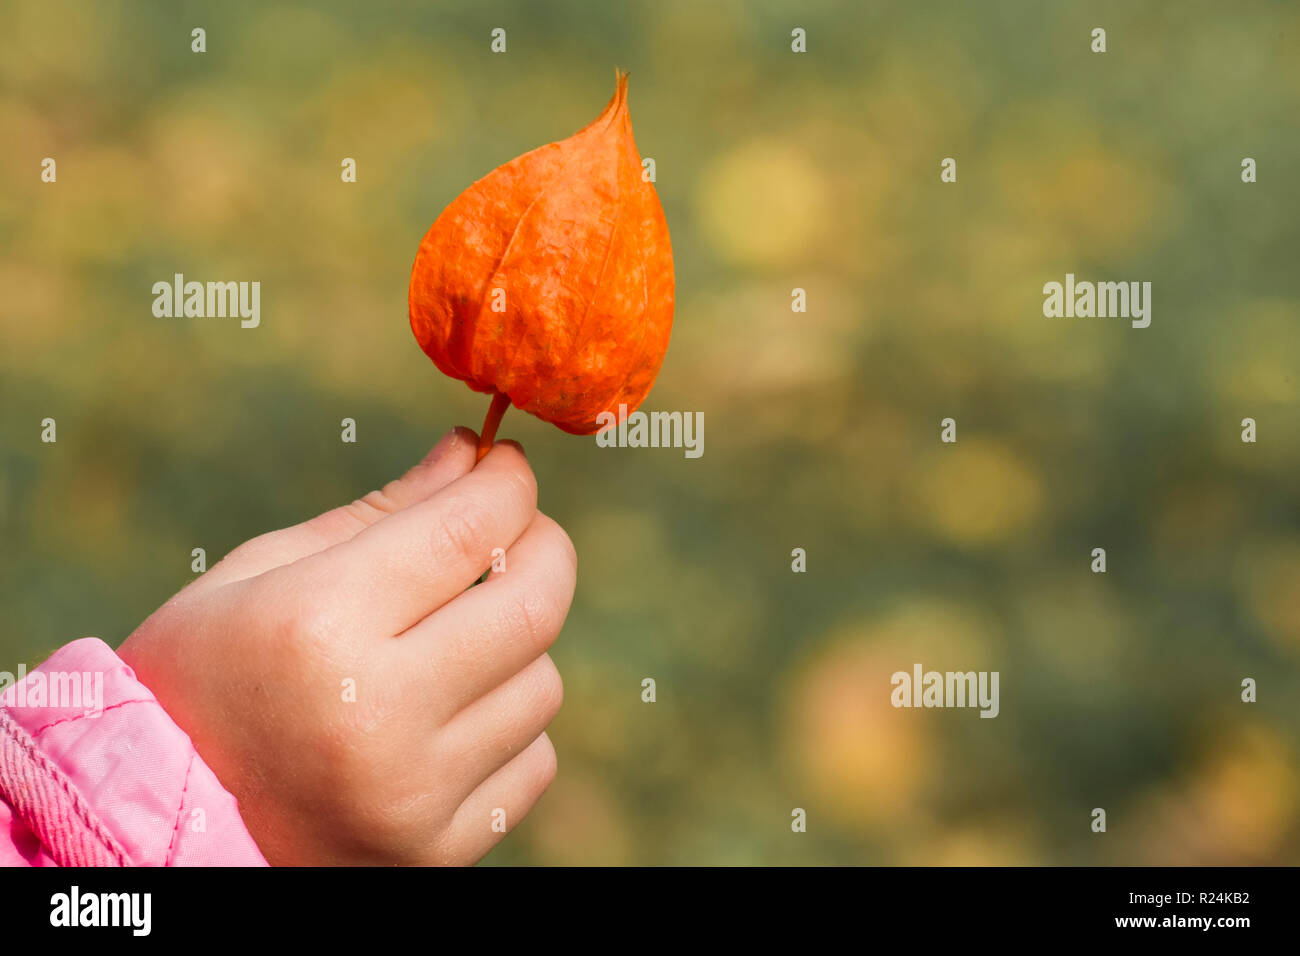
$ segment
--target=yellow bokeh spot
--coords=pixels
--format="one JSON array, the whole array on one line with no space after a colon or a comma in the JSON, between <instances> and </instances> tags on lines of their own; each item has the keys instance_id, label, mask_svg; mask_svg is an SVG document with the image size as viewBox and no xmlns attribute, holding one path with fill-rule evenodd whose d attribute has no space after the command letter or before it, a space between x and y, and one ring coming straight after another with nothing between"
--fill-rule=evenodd
<instances>
[{"instance_id":1,"label":"yellow bokeh spot","mask_svg":"<svg viewBox=\"0 0 1300 956\"><path fill-rule=\"evenodd\" d=\"M527 832L539 857L554 865L615 866L628 864L632 855L626 821L604 785L597 779L572 768L559 774L543 800L532 814Z\"/></svg>"},{"instance_id":2,"label":"yellow bokeh spot","mask_svg":"<svg viewBox=\"0 0 1300 956\"><path fill-rule=\"evenodd\" d=\"M1295 402L1300 396L1300 378L1296 372L1300 357L1300 312L1293 303L1275 300L1253 302L1233 315L1231 321L1222 324L1212 354L1215 358L1211 373L1215 390L1224 401L1238 403L1248 411L1262 405Z\"/></svg>"},{"instance_id":3,"label":"yellow bokeh spot","mask_svg":"<svg viewBox=\"0 0 1300 956\"><path fill-rule=\"evenodd\" d=\"M1242 588L1246 594L1248 604L1255 617L1263 627L1281 646L1300 652L1300 543L1293 541L1280 541L1275 543L1258 547L1253 555L1243 561Z\"/></svg>"},{"instance_id":4,"label":"yellow bokeh spot","mask_svg":"<svg viewBox=\"0 0 1300 956\"><path fill-rule=\"evenodd\" d=\"M811 249L821 235L829 214L827 191L818 167L799 150L779 142L749 142L711 162L701 177L697 207L702 229L721 257L738 265L760 266L795 263Z\"/></svg>"},{"instance_id":5,"label":"yellow bokeh spot","mask_svg":"<svg viewBox=\"0 0 1300 956\"><path fill-rule=\"evenodd\" d=\"M1207 824L1244 857L1260 858L1268 855L1291 823L1296 808L1297 776L1293 761L1271 731L1255 728L1238 740L1224 741L1225 748L1202 772L1194 788L1195 797L1205 809Z\"/></svg>"},{"instance_id":6,"label":"yellow bokeh spot","mask_svg":"<svg viewBox=\"0 0 1300 956\"><path fill-rule=\"evenodd\" d=\"M956 442L927 457L919 468L912 491L914 508L920 521L941 535L960 545L975 546L990 544L1010 537L1030 524L1039 514L1042 497L1041 483L1036 470L1003 444L987 440L961 438Z\"/></svg>"},{"instance_id":7,"label":"yellow bokeh spot","mask_svg":"<svg viewBox=\"0 0 1300 956\"><path fill-rule=\"evenodd\" d=\"M683 343L674 360L689 366L693 393L706 392L723 400L732 395L748 403L756 392L767 398L783 390L796 390L853 378L858 373L855 345L868 339L875 331L848 290L831 279L810 275L797 285L816 296L814 313L792 313L792 293L795 283L778 287L769 282L725 286L715 293L698 295L682 312L687 316L673 344Z\"/></svg>"},{"instance_id":8,"label":"yellow bokeh spot","mask_svg":"<svg viewBox=\"0 0 1300 956\"><path fill-rule=\"evenodd\" d=\"M917 817L923 791L934 771L934 754L925 713L891 706L891 675L921 662L927 669L984 668L984 626L969 609L922 599L903 604L883 618L849 625L832 633L816 656L795 676L786 709L786 752L819 806L841 825L866 831L885 825L906 825Z\"/></svg>"},{"instance_id":9,"label":"yellow bokeh spot","mask_svg":"<svg viewBox=\"0 0 1300 956\"><path fill-rule=\"evenodd\" d=\"M1004 209L1026 230L1063 253L1072 249L1072 257L1110 257L1135 252L1158 236L1176 231L1183 211L1159 173L1162 157L1156 147L1141 140L1140 131L1130 131L1123 146L1116 145L1114 130L1088 112L1057 102L1026 105L1009 113L993 145L990 158Z\"/></svg>"},{"instance_id":10,"label":"yellow bokeh spot","mask_svg":"<svg viewBox=\"0 0 1300 956\"><path fill-rule=\"evenodd\" d=\"M1133 829L1142 834L1143 861L1165 865L1275 865L1285 863L1287 840L1293 831L1300 788L1300 775L1294 751L1275 731L1257 724L1236 724L1210 737L1198 764L1184 780L1156 791L1145 803Z\"/></svg>"},{"instance_id":11,"label":"yellow bokeh spot","mask_svg":"<svg viewBox=\"0 0 1300 956\"><path fill-rule=\"evenodd\" d=\"M901 861L902 865L957 867L986 866L1025 866L1042 864L1036 841L1029 830L1029 823L1013 820L994 820L987 823L969 823L946 829L938 836L904 848Z\"/></svg>"}]
</instances>

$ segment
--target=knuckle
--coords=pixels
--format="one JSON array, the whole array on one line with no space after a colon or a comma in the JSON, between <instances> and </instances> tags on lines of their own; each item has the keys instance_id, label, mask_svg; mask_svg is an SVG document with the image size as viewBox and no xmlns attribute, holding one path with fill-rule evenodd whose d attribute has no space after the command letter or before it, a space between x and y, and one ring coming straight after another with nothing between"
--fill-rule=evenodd
<instances>
[{"instance_id":1,"label":"knuckle","mask_svg":"<svg viewBox=\"0 0 1300 956\"><path fill-rule=\"evenodd\" d=\"M314 605L298 609L292 620L290 630L292 645L300 654L307 655L313 660L317 661L335 658L335 650L340 643L339 624L332 611L324 607Z\"/></svg>"},{"instance_id":2,"label":"knuckle","mask_svg":"<svg viewBox=\"0 0 1300 956\"><path fill-rule=\"evenodd\" d=\"M298 683L328 675L357 673L358 663L355 642L349 640L344 620L334 608L318 605L304 604L297 607L279 612L272 625L273 645L271 650L275 657L278 673L294 676Z\"/></svg>"},{"instance_id":3,"label":"knuckle","mask_svg":"<svg viewBox=\"0 0 1300 956\"><path fill-rule=\"evenodd\" d=\"M421 796L402 789L388 788L378 792L366 802L362 815L366 823L372 828L373 838L383 848L390 853L400 850L412 849L413 837L424 829L427 816Z\"/></svg>"},{"instance_id":4,"label":"knuckle","mask_svg":"<svg viewBox=\"0 0 1300 956\"><path fill-rule=\"evenodd\" d=\"M475 500L466 498L450 502L439 514L434 535L434 551L439 558L476 564L486 553L485 546L489 529L489 518L487 512Z\"/></svg>"},{"instance_id":5,"label":"knuckle","mask_svg":"<svg viewBox=\"0 0 1300 956\"><path fill-rule=\"evenodd\" d=\"M516 480L517 492L520 496L520 502L527 511L531 512L536 510L538 495L538 487L535 475L530 468L526 466L517 473Z\"/></svg>"},{"instance_id":6,"label":"knuckle","mask_svg":"<svg viewBox=\"0 0 1300 956\"><path fill-rule=\"evenodd\" d=\"M345 505L332 509L313 518L305 524L321 541L333 540L354 534L369 523L368 517L369 509L358 500Z\"/></svg>"},{"instance_id":7,"label":"knuckle","mask_svg":"<svg viewBox=\"0 0 1300 956\"><path fill-rule=\"evenodd\" d=\"M248 599L246 603L249 613L248 624L257 626L264 636L265 650L269 658L268 665L279 672L294 673L302 660L304 648L304 622L298 609L285 604L276 580L280 575L273 571L256 579L248 585Z\"/></svg>"},{"instance_id":8,"label":"knuckle","mask_svg":"<svg viewBox=\"0 0 1300 956\"><path fill-rule=\"evenodd\" d=\"M544 654L534 688L534 706L538 715L547 723L559 712L563 701L563 682L558 670L549 656Z\"/></svg>"},{"instance_id":9,"label":"knuckle","mask_svg":"<svg viewBox=\"0 0 1300 956\"><path fill-rule=\"evenodd\" d=\"M509 492L525 510L530 511L535 510L538 494L538 488L536 478L526 458L517 452L518 464L502 472L502 476L509 484Z\"/></svg>"},{"instance_id":10,"label":"knuckle","mask_svg":"<svg viewBox=\"0 0 1300 956\"><path fill-rule=\"evenodd\" d=\"M322 730L312 742L315 750L319 753L323 767L327 769L330 793L343 804L344 812L351 812L359 809L359 795L365 793L373 775L373 769L367 752L357 746L356 740L346 728L321 720Z\"/></svg>"},{"instance_id":11,"label":"knuckle","mask_svg":"<svg viewBox=\"0 0 1300 956\"><path fill-rule=\"evenodd\" d=\"M223 562L237 563L252 558L256 558L269 551L273 545L279 532L273 532L264 533L245 541L236 547L223 558Z\"/></svg>"},{"instance_id":12,"label":"knuckle","mask_svg":"<svg viewBox=\"0 0 1300 956\"><path fill-rule=\"evenodd\" d=\"M400 768L381 766L368 751L352 741L329 751L337 762L333 764L334 798L339 815L349 821L349 828L358 844L357 849L363 858L388 863L412 862L418 854L422 835L431 829L433 815L430 810L428 796L412 783Z\"/></svg>"},{"instance_id":13,"label":"knuckle","mask_svg":"<svg viewBox=\"0 0 1300 956\"><path fill-rule=\"evenodd\" d=\"M548 788L555 779L558 771L558 761L555 749L548 735L543 733L539 739L539 752L536 769L535 786L537 792L541 792Z\"/></svg>"},{"instance_id":14,"label":"knuckle","mask_svg":"<svg viewBox=\"0 0 1300 956\"><path fill-rule=\"evenodd\" d=\"M350 503L347 508L350 517L361 527L367 526L379 519L398 510L384 490L374 490Z\"/></svg>"},{"instance_id":15,"label":"knuckle","mask_svg":"<svg viewBox=\"0 0 1300 956\"><path fill-rule=\"evenodd\" d=\"M511 630L523 637L529 647L534 648L540 653L551 646L560 632L567 609L551 594L552 587L548 582L538 587L527 587L518 593L509 612Z\"/></svg>"},{"instance_id":16,"label":"knuckle","mask_svg":"<svg viewBox=\"0 0 1300 956\"><path fill-rule=\"evenodd\" d=\"M548 543L560 557L576 579L577 561L577 554L576 549L567 531L555 520L544 514L538 514L546 533Z\"/></svg>"}]
</instances>

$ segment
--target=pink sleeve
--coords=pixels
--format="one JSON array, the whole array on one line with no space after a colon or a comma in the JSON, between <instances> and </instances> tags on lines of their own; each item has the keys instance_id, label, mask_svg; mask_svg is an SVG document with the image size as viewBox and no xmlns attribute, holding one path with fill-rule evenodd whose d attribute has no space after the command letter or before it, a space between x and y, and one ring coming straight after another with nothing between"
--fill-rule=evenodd
<instances>
[{"instance_id":1,"label":"pink sleeve","mask_svg":"<svg viewBox=\"0 0 1300 956\"><path fill-rule=\"evenodd\" d=\"M0 697L0 865L67 866L126 865L265 866L265 861L243 824L234 796L225 791L192 745L134 673L102 640L87 638L66 645L34 671L7 687Z\"/></svg>"}]
</instances>

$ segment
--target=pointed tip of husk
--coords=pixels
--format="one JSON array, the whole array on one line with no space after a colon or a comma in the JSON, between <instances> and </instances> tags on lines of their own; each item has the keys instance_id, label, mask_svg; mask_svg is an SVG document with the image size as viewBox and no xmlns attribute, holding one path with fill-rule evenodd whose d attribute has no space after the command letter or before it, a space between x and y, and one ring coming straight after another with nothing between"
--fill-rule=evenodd
<instances>
[{"instance_id":1,"label":"pointed tip of husk","mask_svg":"<svg viewBox=\"0 0 1300 956\"><path fill-rule=\"evenodd\" d=\"M582 133L601 127L606 127L618 121L619 117L625 117L627 112L627 89L629 72L616 67L615 73L616 79L616 88L615 92L605 107L596 118L578 133Z\"/></svg>"},{"instance_id":2,"label":"pointed tip of husk","mask_svg":"<svg viewBox=\"0 0 1300 956\"><path fill-rule=\"evenodd\" d=\"M616 87L613 102L618 105L625 105L627 97L629 71L616 67L615 69Z\"/></svg>"}]
</instances>

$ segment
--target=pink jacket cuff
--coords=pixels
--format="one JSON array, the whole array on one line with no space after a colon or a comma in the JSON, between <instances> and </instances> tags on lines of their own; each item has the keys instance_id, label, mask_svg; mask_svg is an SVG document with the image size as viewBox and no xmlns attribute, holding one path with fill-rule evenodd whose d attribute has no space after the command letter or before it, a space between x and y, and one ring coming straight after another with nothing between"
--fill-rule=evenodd
<instances>
[{"instance_id":1,"label":"pink jacket cuff","mask_svg":"<svg viewBox=\"0 0 1300 956\"><path fill-rule=\"evenodd\" d=\"M137 680L132 670L101 640L90 637L67 644L36 669L0 693L0 865L65 866L124 865L266 866L266 862L244 826L234 797L225 791L182 730L176 726L149 690Z\"/></svg>"}]
</instances>

